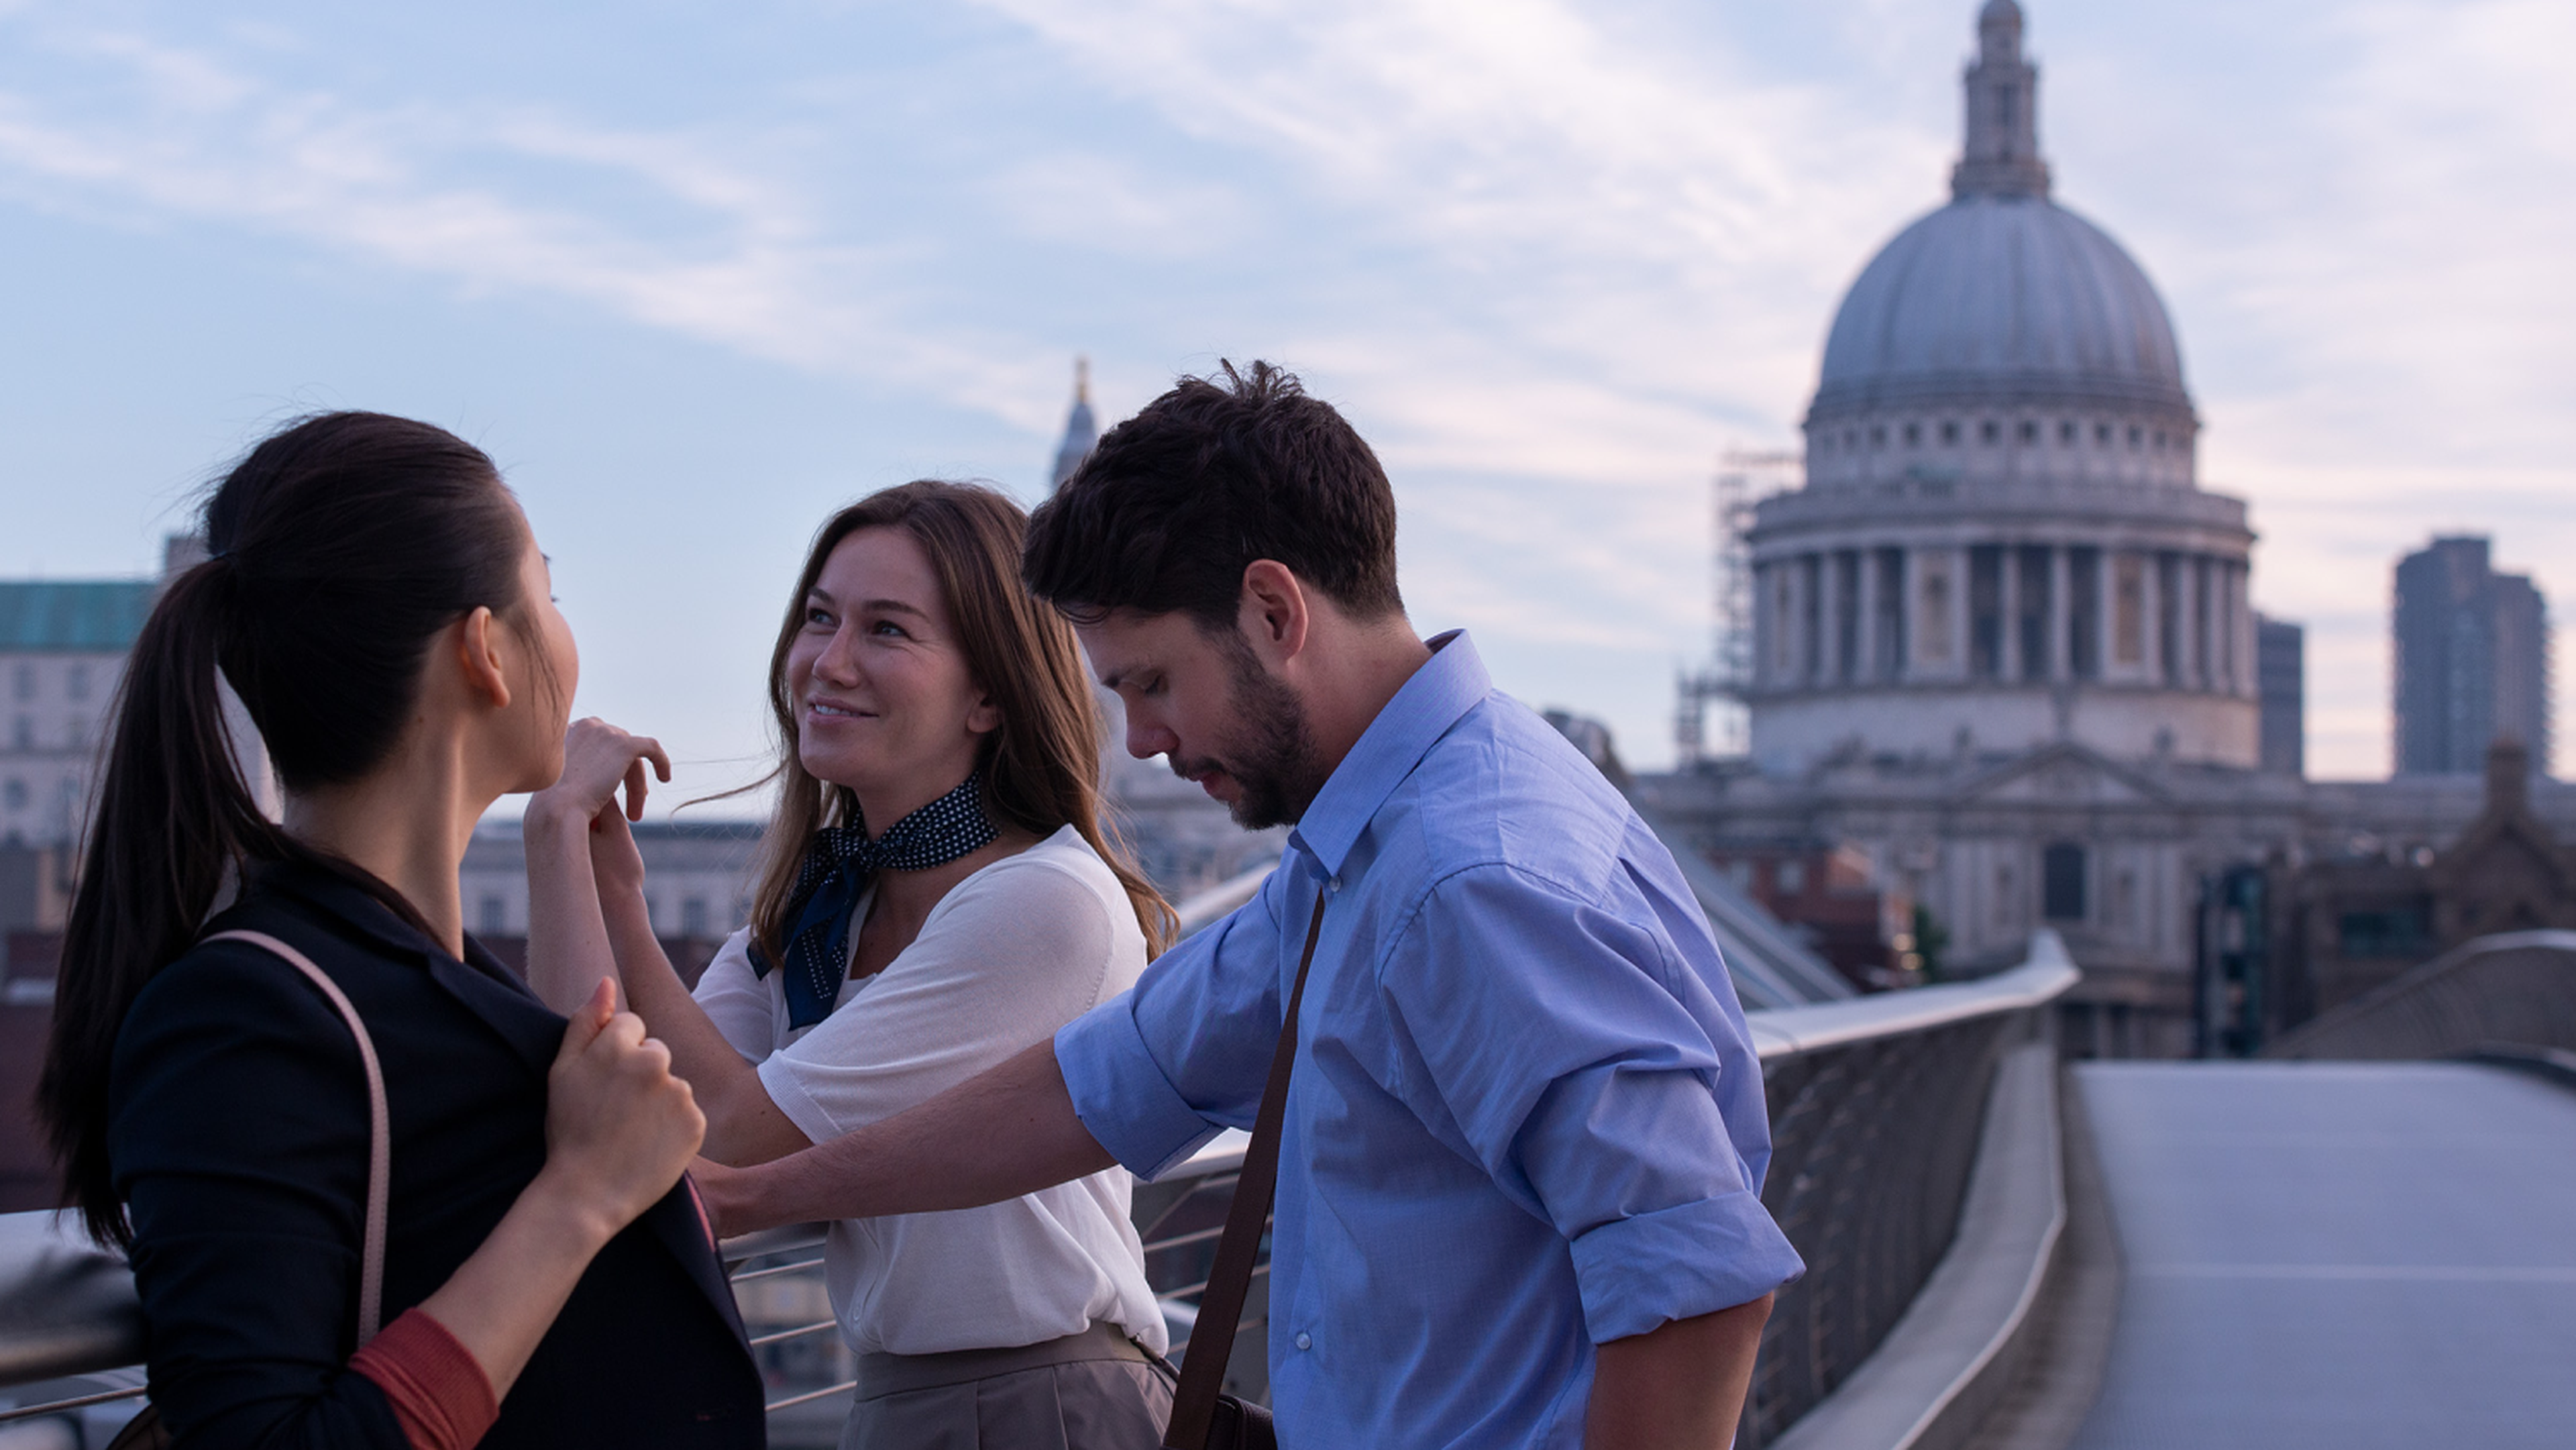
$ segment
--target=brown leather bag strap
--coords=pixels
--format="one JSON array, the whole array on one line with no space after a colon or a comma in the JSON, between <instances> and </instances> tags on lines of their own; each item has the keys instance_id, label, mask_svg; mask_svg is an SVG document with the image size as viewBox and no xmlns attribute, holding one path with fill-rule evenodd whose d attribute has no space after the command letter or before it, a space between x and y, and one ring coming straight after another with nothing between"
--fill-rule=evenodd
<instances>
[{"instance_id":1,"label":"brown leather bag strap","mask_svg":"<svg viewBox=\"0 0 2576 1450\"><path fill-rule=\"evenodd\" d=\"M1238 1176L1233 1200L1185 1354L1163 1445L1169 1450L1205 1450L1259 1247L1274 1200L1286 1097L1293 1068L1302 995L1320 935L1323 900L1318 896L1250 1143Z\"/></svg>"}]
</instances>

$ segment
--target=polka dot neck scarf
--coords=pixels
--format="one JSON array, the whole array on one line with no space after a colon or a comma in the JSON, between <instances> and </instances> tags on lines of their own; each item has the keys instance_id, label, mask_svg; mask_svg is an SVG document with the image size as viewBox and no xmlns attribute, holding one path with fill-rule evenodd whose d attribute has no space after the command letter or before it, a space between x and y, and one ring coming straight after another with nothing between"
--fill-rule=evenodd
<instances>
[{"instance_id":1,"label":"polka dot neck scarf","mask_svg":"<svg viewBox=\"0 0 2576 1450\"><path fill-rule=\"evenodd\" d=\"M979 771L943 796L903 817L874 840L868 838L864 822L818 831L804 861L787 913L790 923L782 981L792 1030L806 1027L830 1014L846 969L853 913L869 882L879 870L923 870L957 860L996 840L996 833L984 811ZM756 975L764 978L774 966L755 942L749 956Z\"/></svg>"}]
</instances>

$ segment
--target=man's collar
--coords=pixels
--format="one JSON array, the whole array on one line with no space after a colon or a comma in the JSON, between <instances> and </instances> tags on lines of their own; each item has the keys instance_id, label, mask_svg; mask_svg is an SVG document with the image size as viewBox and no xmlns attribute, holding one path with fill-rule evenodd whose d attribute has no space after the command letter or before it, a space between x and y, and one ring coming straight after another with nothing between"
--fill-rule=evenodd
<instances>
[{"instance_id":1,"label":"man's collar","mask_svg":"<svg viewBox=\"0 0 2576 1450\"><path fill-rule=\"evenodd\" d=\"M1290 839L1318 862L1327 878L1337 876L1347 856L1370 820L1436 741L1492 691L1492 681L1464 630L1454 630L1428 640L1433 653L1388 701L1336 768L1302 816Z\"/></svg>"}]
</instances>

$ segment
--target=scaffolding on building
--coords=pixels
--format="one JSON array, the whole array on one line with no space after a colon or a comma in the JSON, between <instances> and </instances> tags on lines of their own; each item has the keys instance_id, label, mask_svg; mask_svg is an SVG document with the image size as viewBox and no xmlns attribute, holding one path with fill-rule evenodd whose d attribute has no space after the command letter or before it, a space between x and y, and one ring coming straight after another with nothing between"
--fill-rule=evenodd
<instances>
[{"instance_id":1,"label":"scaffolding on building","mask_svg":"<svg viewBox=\"0 0 2576 1450\"><path fill-rule=\"evenodd\" d=\"M1733 450L1726 451L1712 480L1713 570L1713 627L1710 657L1702 664L1677 671L1675 731L1676 758L1682 770L1746 755L1749 747L1745 702L1752 678L1753 621L1752 568L1748 542L1757 501L1798 487L1802 481L1803 455L1795 451Z\"/></svg>"}]
</instances>

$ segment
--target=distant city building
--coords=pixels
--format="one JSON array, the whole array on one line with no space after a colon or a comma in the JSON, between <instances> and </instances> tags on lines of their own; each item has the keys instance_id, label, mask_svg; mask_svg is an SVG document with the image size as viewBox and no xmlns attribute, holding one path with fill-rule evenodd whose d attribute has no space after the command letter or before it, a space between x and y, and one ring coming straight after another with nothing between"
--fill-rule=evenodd
<instances>
[{"instance_id":1,"label":"distant city building","mask_svg":"<svg viewBox=\"0 0 2576 1450\"><path fill-rule=\"evenodd\" d=\"M2304 777L2304 629L2298 624L2256 615L2256 666L2259 706L2260 768L2267 772Z\"/></svg>"},{"instance_id":2,"label":"distant city building","mask_svg":"<svg viewBox=\"0 0 2576 1450\"><path fill-rule=\"evenodd\" d=\"M656 934L664 938L720 941L747 921L764 821L739 819L683 819L640 822L632 828L647 873L647 907ZM459 870L465 928L483 939L524 937L528 928L529 895L520 825L515 820L490 820L477 828Z\"/></svg>"},{"instance_id":3,"label":"distant city building","mask_svg":"<svg viewBox=\"0 0 2576 1450\"><path fill-rule=\"evenodd\" d=\"M82 836L98 761L126 661L164 581L204 560L204 542L190 535L167 538L161 579L0 581L0 718L7 726L0 738L0 847L73 848ZM273 781L253 726L227 691L227 710L246 783L265 808L276 806Z\"/></svg>"},{"instance_id":4,"label":"distant city building","mask_svg":"<svg viewBox=\"0 0 2576 1450\"><path fill-rule=\"evenodd\" d=\"M1807 418L1804 484L1755 503L1747 538L1753 571L1748 757L1637 780L1639 803L1788 918L1843 933L1846 959L1937 955L1942 975L1973 975L2020 961L2035 928L2057 931L2086 973L2065 1007L2072 1050L2105 1055L2169 1055L2191 1049L2205 900L2225 880L2276 859L2429 859L2459 839L2483 806L2477 774L2318 783L2303 778L2300 629L2257 620L2249 600L2251 531L2246 503L2199 486L2197 416L2173 324L2147 275L2109 234L2053 201L2018 4L1988 0L1964 78L1965 142L1948 203L1903 229L1861 270L1832 321ZM2576 790L2535 780L2527 808L2563 840L2576 833ZM1882 902L1875 946L1864 898ZM2519 616L2536 633L2537 595Z\"/></svg>"},{"instance_id":5,"label":"distant city building","mask_svg":"<svg viewBox=\"0 0 2576 1450\"><path fill-rule=\"evenodd\" d=\"M0 682L6 682L5 735L0 737L0 842L25 846L65 846L78 839L99 739L130 649L151 606L158 583L148 579L0 582Z\"/></svg>"},{"instance_id":6,"label":"distant city building","mask_svg":"<svg viewBox=\"0 0 2576 1450\"><path fill-rule=\"evenodd\" d=\"M677 970L691 985L726 937L747 923L765 822L720 818L647 821L631 827L645 868L647 909L654 931ZM465 927L513 969L525 972L529 895L520 822L494 819L477 827L459 871Z\"/></svg>"},{"instance_id":7,"label":"distant city building","mask_svg":"<svg viewBox=\"0 0 2576 1450\"><path fill-rule=\"evenodd\" d=\"M2266 1036L2353 999L2441 953L2485 934L2576 927L2576 840L2535 813L2531 804L2532 770L2523 745L2507 739L2489 748L2484 765L2485 799L2479 816L2440 849L2360 836L2332 852L2296 862L2277 856L2271 864L2272 931L2281 960L2269 1002Z\"/></svg>"},{"instance_id":8,"label":"distant city building","mask_svg":"<svg viewBox=\"0 0 2576 1450\"><path fill-rule=\"evenodd\" d=\"M1060 488L1088 456L1098 442L1099 431L1089 395L1087 358L1077 358L1075 365L1075 391L1065 430L1055 457L1049 491Z\"/></svg>"},{"instance_id":9,"label":"distant city building","mask_svg":"<svg viewBox=\"0 0 2576 1450\"><path fill-rule=\"evenodd\" d=\"M2550 636L2544 599L2528 576L2500 574L2492 569L2489 540L2481 536L2437 537L2428 548L2404 557L2395 570L2394 644L2395 768L2400 775L2472 774L2484 770L2489 745L2509 739L2525 746L2532 769L2546 774L2551 759Z\"/></svg>"}]
</instances>

